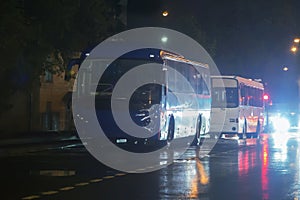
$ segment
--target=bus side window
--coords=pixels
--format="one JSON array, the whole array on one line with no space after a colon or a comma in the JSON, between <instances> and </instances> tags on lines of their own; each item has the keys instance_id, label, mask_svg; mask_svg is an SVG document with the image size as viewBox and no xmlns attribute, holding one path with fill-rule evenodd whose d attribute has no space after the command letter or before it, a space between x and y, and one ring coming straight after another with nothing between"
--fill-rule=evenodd
<instances>
[{"instance_id":1,"label":"bus side window","mask_svg":"<svg viewBox=\"0 0 300 200\"><path fill-rule=\"evenodd\" d=\"M241 105L247 105L246 90L244 85L240 85L241 89Z\"/></svg>"},{"instance_id":2,"label":"bus side window","mask_svg":"<svg viewBox=\"0 0 300 200\"><path fill-rule=\"evenodd\" d=\"M263 90L258 90L258 94L257 94L259 99L258 100L258 107L263 107Z\"/></svg>"},{"instance_id":3,"label":"bus side window","mask_svg":"<svg viewBox=\"0 0 300 200\"><path fill-rule=\"evenodd\" d=\"M248 100L249 98L248 104L249 106L253 106L253 95L254 97L253 93L253 89L249 87L248 88Z\"/></svg>"}]
</instances>

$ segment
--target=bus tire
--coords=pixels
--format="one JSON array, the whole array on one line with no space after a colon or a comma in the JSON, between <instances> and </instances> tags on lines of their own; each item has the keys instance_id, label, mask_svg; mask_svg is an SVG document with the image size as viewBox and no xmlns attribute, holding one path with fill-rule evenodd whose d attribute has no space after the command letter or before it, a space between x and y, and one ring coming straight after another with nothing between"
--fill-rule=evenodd
<instances>
[{"instance_id":1,"label":"bus tire","mask_svg":"<svg viewBox=\"0 0 300 200\"><path fill-rule=\"evenodd\" d=\"M171 115L169 121L168 128L167 141L169 142L173 140L174 139L175 125L175 121L173 115Z\"/></svg>"},{"instance_id":2,"label":"bus tire","mask_svg":"<svg viewBox=\"0 0 300 200\"><path fill-rule=\"evenodd\" d=\"M197 119L196 126L196 131L195 138L193 143L198 146L199 144L200 146L201 137L201 133L203 125L202 124L202 115L199 115Z\"/></svg>"},{"instance_id":3,"label":"bus tire","mask_svg":"<svg viewBox=\"0 0 300 200\"><path fill-rule=\"evenodd\" d=\"M246 139L247 137L247 122L245 121L243 128L242 134L239 134L239 139Z\"/></svg>"},{"instance_id":4,"label":"bus tire","mask_svg":"<svg viewBox=\"0 0 300 200\"><path fill-rule=\"evenodd\" d=\"M261 130L260 121L258 120L257 124L256 133L254 135L255 138L259 139L259 137Z\"/></svg>"}]
</instances>

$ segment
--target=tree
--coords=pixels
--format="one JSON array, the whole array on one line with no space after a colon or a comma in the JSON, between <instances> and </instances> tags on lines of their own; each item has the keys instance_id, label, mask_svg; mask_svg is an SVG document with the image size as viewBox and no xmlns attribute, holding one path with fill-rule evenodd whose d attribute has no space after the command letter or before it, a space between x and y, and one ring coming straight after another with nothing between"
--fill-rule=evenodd
<instances>
[{"instance_id":1,"label":"tree","mask_svg":"<svg viewBox=\"0 0 300 200\"><path fill-rule=\"evenodd\" d=\"M2 98L0 100L0 114L12 107L8 100L11 95L17 91L31 91L36 85L41 74L46 70L56 73L62 72L75 52L79 52L91 45L95 45L107 37L123 29L124 27L118 18L120 11L118 4L119 0L48 0L44 1L34 0L2 0L0 4L1 15L0 20L0 86ZM59 67L53 69L53 65Z\"/></svg>"}]
</instances>

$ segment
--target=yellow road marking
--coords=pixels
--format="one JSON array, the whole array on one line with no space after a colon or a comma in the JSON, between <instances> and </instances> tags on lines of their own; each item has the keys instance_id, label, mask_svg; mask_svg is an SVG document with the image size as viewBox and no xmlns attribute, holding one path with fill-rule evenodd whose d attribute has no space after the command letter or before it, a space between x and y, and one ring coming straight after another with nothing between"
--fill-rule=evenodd
<instances>
[{"instance_id":1,"label":"yellow road marking","mask_svg":"<svg viewBox=\"0 0 300 200\"><path fill-rule=\"evenodd\" d=\"M139 169L135 170L137 171L145 171L147 169L145 168L141 168Z\"/></svg>"},{"instance_id":2,"label":"yellow road marking","mask_svg":"<svg viewBox=\"0 0 300 200\"><path fill-rule=\"evenodd\" d=\"M137 171L129 171L129 173L137 173Z\"/></svg>"},{"instance_id":3,"label":"yellow road marking","mask_svg":"<svg viewBox=\"0 0 300 200\"><path fill-rule=\"evenodd\" d=\"M59 191L52 190L54 191L41 192L42 195L51 195L59 193L61 191L68 191L74 189L79 186L85 186L90 184L91 183L95 183L103 181L105 179L111 179L116 177L117 176L124 176L127 174L125 173L118 173L113 176L106 176L102 178L97 179L93 179L88 182L84 182L75 184L75 187L71 186L63 187L58 190ZM22 200L29 200L41 198L41 196L37 195L30 195L32 196L27 196L22 198ZM143 170L142 168L141 170Z\"/></svg>"},{"instance_id":4,"label":"yellow road marking","mask_svg":"<svg viewBox=\"0 0 300 200\"><path fill-rule=\"evenodd\" d=\"M119 174L115 174L115 176L123 176L127 174L124 173L117 173Z\"/></svg>"},{"instance_id":5,"label":"yellow road marking","mask_svg":"<svg viewBox=\"0 0 300 200\"><path fill-rule=\"evenodd\" d=\"M65 187L58 189L61 191L66 191L74 189L76 187L68 186L70 187Z\"/></svg>"},{"instance_id":6,"label":"yellow road marking","mask_svg":"<svg viewBox=\"0 0 300 200\"><path fill-rule=\"evenodd\" d=\"M43 192L40 194L45 195L50 195L57 194L59 192L57 191L46 191L48 192Z\"/></svg>"},{"instance_id":7,"label":"yellow road marking","mask_svg":"<svg viewBox=\"0 0 300 200\"><path fill-rule=\"evenodd\" d=\"M104 179L94 179L90 180L90 183L93 183L100 182Z\"/></svg>"},{"instance_id":8,"label":"yellow road marking","mask_svg":"<svg viewBox=\"0 0 300 200\"><path fill-rule=\"evenodd\" d=\"M29 200L41 198L40 197L39 195L30 195L32 196L23 197L22 200Z\"/></svg>"},{"instance_id":9,"label":"yellow road marking","mask_svg":"<svg viewBox=\"0 0 300 200\"><path fill-rule=\"evenodd\" d=\"M107 176L103 177L103 179L111 179L115 177L116 176Z\"/></svg>"},{"instance_id":10,"label":"yellow road marking","mask_svg":"<svg viewBox=\"0 0 300 200\"><path fill-rule=\"evenodd\" d=\"M84 182L80 183L74 185L76 186L84 186L90 184L87 182Z\"/></svg>"}]
</instances>

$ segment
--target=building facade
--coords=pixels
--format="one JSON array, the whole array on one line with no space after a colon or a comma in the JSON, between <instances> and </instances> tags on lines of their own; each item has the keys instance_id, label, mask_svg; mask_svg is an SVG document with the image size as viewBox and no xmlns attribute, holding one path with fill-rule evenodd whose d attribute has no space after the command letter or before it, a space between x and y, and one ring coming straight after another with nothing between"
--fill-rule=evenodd
<instances>
[{"instance_id":1,"label":"building facade","mask_svg":"<svg viewBox=\"0 0 300 200\"><path fill-rule=\"evenodd\" d=\"M41 83L39 93L39 101L40 129L46 131L65 131L74 130L74 126L72 117L71 106L72 92L74 83L74 79L67 81L65 79L65 73L57 74L53 74L46 71L44 75L40 77Z\"/></svg>"}]
</instances>

